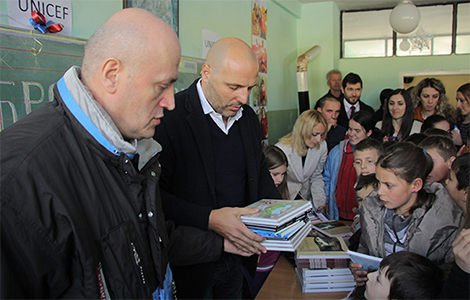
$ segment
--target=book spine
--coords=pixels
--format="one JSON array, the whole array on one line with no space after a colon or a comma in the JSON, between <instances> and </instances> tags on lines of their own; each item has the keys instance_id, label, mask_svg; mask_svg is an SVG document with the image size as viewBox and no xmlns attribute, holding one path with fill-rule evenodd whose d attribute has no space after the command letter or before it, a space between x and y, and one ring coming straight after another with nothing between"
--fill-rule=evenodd
<instances>
[{"instance_id":1,"label":"book spine","mask_svg":"<svg viewBox=\"0 0 470 300\"><path fill-rule=\"evenodd\" d=\"M350 263L350 259L296 259L296 263L298 268L320 269L331 268L348 268Z\"/></svg>"}]
</instances>

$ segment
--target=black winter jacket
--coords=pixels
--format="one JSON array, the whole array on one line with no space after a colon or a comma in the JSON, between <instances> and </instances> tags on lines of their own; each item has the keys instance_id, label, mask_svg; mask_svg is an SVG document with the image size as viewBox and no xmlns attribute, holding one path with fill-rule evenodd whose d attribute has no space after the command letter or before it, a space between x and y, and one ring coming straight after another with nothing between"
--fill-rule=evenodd
<instances>
[{"instance_id":1,"label":"black winter jacket","mask_svg":"<svg viewBox=\"0 0 470 300\"><path fill-rule=\"evenodd\" d=\"M223 239L213 232L187 227L174 228L173 223L166 223L162 211L158 182L161 170L155 156L139 171L125 153L115 155L102 146L79 122L64 103L56 87L54 101L43 106L0 133L1 161L1 298L99 298L107 290L111 298L151 298L152 293L163 282L168 261L175 265L217 260L223 250Z\"/></svg>"}]
</instances>

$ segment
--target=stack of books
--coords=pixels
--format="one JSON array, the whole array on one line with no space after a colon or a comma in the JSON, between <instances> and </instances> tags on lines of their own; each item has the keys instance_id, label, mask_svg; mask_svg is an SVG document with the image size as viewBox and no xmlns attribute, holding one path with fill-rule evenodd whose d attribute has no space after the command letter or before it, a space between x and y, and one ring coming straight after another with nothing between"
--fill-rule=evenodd
<instances>
[{"instance_id":1,"label":"stack of books","mask_svg":"<svg viewBox=\"0 0 470 300\"><path fill-rule=\"evenodd\" d=\"M346 225L343 223L339 221L335 220L330 220L328 221L318 222L312 223L312 225L313 229L322 235L326 237L342 237L345 242L348 243L349 238L354 234L351 230L350 226Z\"/></svg>"},{"instance_id":2,"label":"stack of books","mask_svg":"<svg viewBox=\"0 0 470 300\"><path fill-rule=\"evenodd\" d=\"M350 257L347 253L348 249L344 241L341 237L334 237L308 236L301 244L296 251L295 255L296 269L296 274L300 284L303 293L322 292L330 292L351 291L355 285L355 280L349 269Z\"/></svg>"},{"instance_id":3,"label":"stack of books","mask_svg":"<svg viewBox=\"0 0 470 300\"><path fill-rule=\"evenodd\" d=\"M259 212L253 214L241 216L241 221L250 229L261 236L266 237L265 241L261 243L268 250L294 252L311 230L311 225L307 215L312 208L311 202L302 200L279 200L263 199L252 204L248 207L258 208Z\"/></svg>"}]
</instances>

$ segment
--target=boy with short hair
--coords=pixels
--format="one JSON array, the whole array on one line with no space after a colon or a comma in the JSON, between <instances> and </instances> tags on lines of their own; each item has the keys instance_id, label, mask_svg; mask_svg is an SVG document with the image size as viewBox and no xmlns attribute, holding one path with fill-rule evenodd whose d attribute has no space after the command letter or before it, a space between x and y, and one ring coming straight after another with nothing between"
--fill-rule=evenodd
<instances>
[{"instance_id":1,"label":"boy with short hair","mask_svg":"<svg viewBox=\"0 0 470 300\"><path fill-rule=\"evenodd\" d=\"M445 186L445 182L448 178L450 174L452 163L456 159L457 150L452 140L449 138L442 136L429 136L419 143L419 147L423 148L432 158L433 162L433 168L425 181L429 183L434 182L439 182Z\"/></svg>"},{"instance_id":2,"label":"boy with short hair","mask_svg":"<svg viewBox=\"0 0 470 300\"><path fill-rule=\"evenodd\" d=\"M372 139L364 139L358 143L354 149L353 153L354 157L354 165L356 172L357 176L362 175L375 174L376 164L379 157L383 154L384 150L382 144L378 140Z\"/></svg>"},{"instance_id":3,"label":"boy with short hair","mask_svg":"<svg viewBox=\"0 0 470 300\"><path fill-rule=\"evenodd\" d=\"M443 271L427 258L418 254L406 251L401 251L392 254L386 257L381 261L379 270L368 274L368 280L366 284L365 299L432 299L436 298L442 288L444 282L443 277Z\"/></svg>"},{"instance_id":4,"label":"boy with short hair","mask_svg":"<svg viewBox=\"0 0 470 300\"><path fill-rule=\"evenodd\" d=\"M351 229L354 233L349 240L349 249L355 251L356 251L359 245L361 233L360 226L360 210L362 207L362 202L373 190L377 188L378 184L378 181L375 176L375 173L365 175L360 175L356 184L354 188L356 192L356 198L358 202L358 212L355 217L351 225Z\"/></svg>"}]
</instances>

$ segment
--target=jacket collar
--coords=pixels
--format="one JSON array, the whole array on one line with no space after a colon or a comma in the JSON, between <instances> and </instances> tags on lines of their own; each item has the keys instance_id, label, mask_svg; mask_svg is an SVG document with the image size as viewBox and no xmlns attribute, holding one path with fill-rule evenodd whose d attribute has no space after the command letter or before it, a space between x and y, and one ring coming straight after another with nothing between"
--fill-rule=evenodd
<instances>
[{"instance_id":1,"label":"jacket collar","mask_svg":"<svg viewBox=\"0 0 470 300\"><path fill-rule=\"evenodd\" d=\"M140 154L138 168L142 169L145 164L161 150L161 146L153 139L149 139L135 140L130 143L125 140L114 123L111 118L98 102L93 99L91 94L88 89L84 86L80 79L81 68L74 66L68 70L57 84L57 87L66 106L74 116L91 135L104 147L110 152L118 156L123 152L132 159L135 154Z\"/></svg>"}]
</instances>

